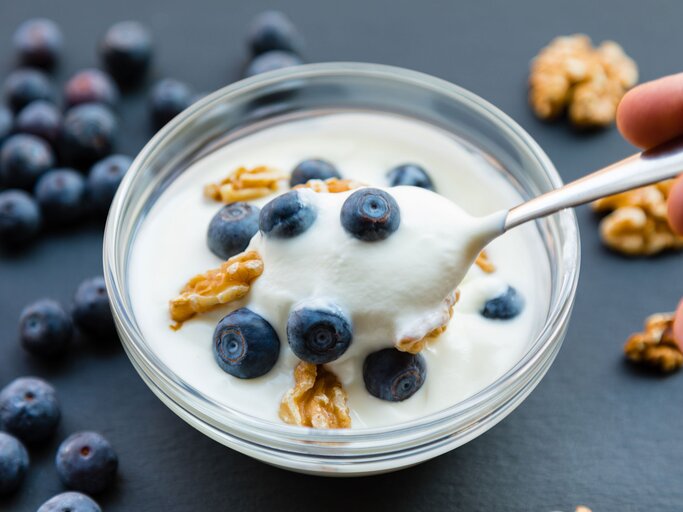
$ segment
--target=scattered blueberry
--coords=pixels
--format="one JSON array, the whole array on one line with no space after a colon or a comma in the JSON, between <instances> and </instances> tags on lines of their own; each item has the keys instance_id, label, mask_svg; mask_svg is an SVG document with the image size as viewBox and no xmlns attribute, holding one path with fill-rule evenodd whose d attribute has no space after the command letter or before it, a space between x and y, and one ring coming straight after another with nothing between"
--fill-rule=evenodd
<instances>
[{"instance_id":1,"label":"scattered blueberry","mask_svg":"<svg viewBox=\"0 0 683 512\"><path fill-rule=\"evenodd\" d=\"M103 277L99 276L84 280L78 288L74 297L73 318L78 327L88 334L100 336L112 336L115 332L115 327L106 288L105 282Z\"/></svg>"},{"instance_id":2,"label":"scattered blueberry","mask_svg":"<svg viewBox=\"0 0 683 512\"><path fill-rule=\"evenodd\" d=\"M27 189L31 189L40 176L55 164L55 158L53 152L48 143L36 136L27 134L14 134L7 139L0 150L0 180L4 186Z\"/></svg>"},{"instance_id":3,"label":"scattered blueberry","mask_svg":"<svg viewBox=\"0 0 683 512\"><path fill-rule=\"evenodd\" d=\"M29 444L39 443L48 439L55 432L61 416L58 400L54 388L42 379L31 377L23 377L13 381L0 391L0 425L2 429Z\"/></svg>"},{"instance_id":4,"label":"scattered blueberry","mask_svg":"<svg viewBox=\"0 0 683 512\"><path fill-rule=\"evenodd\" d=\"M64 87L64 98L67 107L88 103L101 103L110 107L115 107L119 99L119 93L118 88L109 75L97 69L92 68L80 71L67 81Z\"/></svg>"},{"instance_id":5,"label":"scattered blueberry","mask_svg":"<svg viewBox=\"0 0 683 512\"><path fill-rule=\"evenodd\" d=\"M108 155L112 152L118 132L118 123L116 118L109 108L100 104L83 104L71 108L65 116L62 129L61 146L63 157L67 163L80 169L89 167L97 161Z\"/></svg>"},{"instance_id":6,"label":"scattered blueberry","mask_svg":"<svg viewBox=\"0 0 683 512\"><path fill-rule=\"evenodd\" d=\"M213 337L213 349L214 357L220 367L226 372L238 378L247 379L258 377L268 373L275 364L278 358L280 349L280 342L277 334L270 324L261 316L246 308L241 308L230 313L220 320L216 327Z\"/></svg>"},{"instance_id":7,"label":"scattered blueberry","mask_svg":"<svg viewBox=\"0 0 683 512\"><path fill-rule=\"evenodd\" d=\"M482 316L491 319L498 319L505 320L514 318L521 312L524 306L524 299L520 293L512 286L508 286L505 292L501 295L487 301L481 311Z\"/></svg>"},{"instance_id":8,"label":"scattered blueberry","mask_svg":"<svg viewBox=\"0 0 683 512\"><path fill-rule=\"evenodd\" d=\"M46 502L39 508L37 512L102 512L102 510L96 502L86 495L76 492L66 492L55 496Z\"/></svg>"},{"instance_id":9,"label":"scattered blueberry","mask_svg":"<svg viewBox=\"0 0 683 512\"><path fill-rule=\"evenodd\" d=\"M256 207L244 202L235 202L222 207L212 219L208 227L207 238L208 247L215 255L225 260L245 250L252 237L259 231L259 214L260 210Z\"/></svg>"},{"instance_id":10,"label":"scattered blueberry","mask_svg":"<svg viewBox=\"0 0 683 512\"><path fill-rule=\"evenodd\" d=\"M99 45L99 54L105 68L120 83L129 84L139 81L145 74L149 66L152 56L152 38L148 29L140 23L135 21L122 21L111 26L105 34Z\"/></svg>"},{"instance_id":11,"label":"scattered blueberry","mask_svg":"<svg viewBox=\"0 0 683 512\"><path fill-rule=\"evenodd\" d=\"M427 372L426 363L422 355L402 352L394 348L388 348L373 353L366 357L363 367L363 377L367 391L374 396L383 400L395 402L406 400L415 394L423 385Z\"/></svg>"},{"instance_id":12,"label":"scattered blueberry","mask_svg":"<svg viewBox=\"0 0 683 512\"><path fill-rule=\"evenodd\" d=\"M21 133L31 134L39 137L45 140L55 147L59 139L62 119L59 109L52 103L43 100L39 100L31 103L21 110L16 119L16 130Z\"/></svg>"},{"instance_id":13,"label":"scattered blueberry","mask_svg":"<svg viewBox=\"0 0 683 512\"><path fill-rule=\"evenodd\" d=\"M262 208L259 219L259 229L267 236L275 238L292 238L305 232L314 222L317 216L317 212L313 206L302 199L302 196L295 189L277 197L269 202Z\"/></svg>"},{"instance_id":14,"label":"scattered blueberry","mask_svg":"<svg viewBox=\"0 0 683 512\"><path fill-rule=\"evenodd\" d=\"M22 443L14 437L6 433L0 432L0 496L9 494L17 490L23 481L27 472L29 464L29 457L26 449Z\"/></svg>"},{"instance_id":15,"label":"scattered blueberry","mask_svg":"<svg viewBox=\"0 0 683 512\"><path fill-rule=\"evenodd\" d=\"M325 304L297 307L290 313L287 324L287 333L289 345L296 356L304 361L315 364L326 364L338 359L349 347L352 341L352 328L351 323L338 306Z\"/></svg>"},{"instance_id":16,"label":"scattered blueberry","mask_svg":"<svg viewBox=\"0 0 683 512\"><path fill-rule=\"evenodd\" d=\"M33 101L41 100L52 101L54 98L54 92L52 84L48 76L44 73L38 70L25 68L13 71L7 78L4 85L4 93L7 104L12 108L14 112L17 112Z\"/></svg>"},{"instance_id":17,"label":"scattered blueberry","mask_svg":"<svg viewBox=\"0 0 683 512\"><path fill-rule=\"evenodd\" d=\"M394 198L386 192L375 188L363 188L350 195L342 205L341 214L341 222L346 231L356 238L368 242L384 240L397 230L400 224L400 210Z\"/></svg>"},{"instance_id":18,"label":"scattered blueberry","mask_svg":"<svg viewBox=\"0 0 683 512\"><path fill-rule=\"evenodd\" d=\"M272 50L256 56L250 61L244 73L245 77L251 77L260 74L280 69L299 65L303 64L303 60L297 55L291 52L276 50Z\"/></svg>"},{"instance_id":19,"label":"scattered blueberry","mask_svg":"<svg viewBox=\"0 0 683 512\"><path fill-rule=\"evenodd\" d=\"M300 184L304 184L310 180L313 179L325 180L331 178L342 178L335 166L326 160L318 159L308 159L299 163L292 172L290 180L290 186L293 187Z\"/></svg>"},{"instance_id":20,"label":"scattered blueberry","mask_svg":"<svg viewBox=\"0 0 683 512\"><path fill-rule=\"evenodd\" d=\"M82 217L86 208L86 189L85 180L81 173L71 169L64 168L49 171L40 178L36 185L34 193L40 207L45 223L54 226L63 226L71 224Z\"/></svg>"},{"instance_id":21,"label":"scattered blueberry","mask_svg":"<svg viewBox=\"0 0 683 512\"><path fill-rule=\"evenodd\" d=\"M390 170L387 174L387 176L390 186L401 186L401 185L418 187L433 191L435 190L432 180L424 168L416 164L409 163L397 166Z\"/></svg>"},{"instance_id":22,"label":"scattered blueberry","mask_svg":"<svg viewBox=\"0 0 683 512\"><path fill-rule=\"evenodd\" d=\"M263 12L254 18L249 28L248 35L248 43L253 55L256 55L273 50L281 50L298 53L302 50L303 42L301 35L288 17L283 12L271 10Z\"/></svg>"},{"instance_id":23,"label":"scattered blueberry","mask_svg":"<svg viewBox=\"0 0 683 512\"><path fill-rule=\"evenodd\" d=\"M39 208L36 202L30 195L22 190L9 190L0 192L0 247L7 249L12 249L24 245L35 237L39 231L41 226L41 216Z\"/></svg>"},{"instance_id":24,"label":"scattered blueberry","mask_svg":"<svg viewBox=\"0 0 683 512\"><path fill-rule=\"evenodd\" d=\"M102 492L113 483L118 467L118 457L111 445L102 435L94 432L78 432L65 439L58 449L56 457L56 467L60 478L66 487L91 494Z\"/></svg>"},{"instance_id":25,"label":"scattered blueberry","mask_svg":"<svg viewBox=\"0 0 683 512\"><path fill-rule=\"evenodd\" d=\"M70 316L57 301L46 299L42 299L24 308L20 316L19 329L21 344L30 354L43 358L50 358L59 356L64 354L71 340L73 333L73 324Z\"/></svg>"},{"instance_id":26,"label":"scattered blueberry","mask_svg":"<svg viewBox=\"0 0 683 512\"><path fill-rule=\"evenodd\" d=\"M0 105L0 145L12 132L14 125L14 117L12 111L7 108L7 107Z\"/></svg>"},{"instance_id":27,"label":"scattered blueberry","mask_svg":"<svg viewBox=\"0 0 683 512\"><path fill-rule=\"evenodd\" d=\"M59 60L63 44L63 38L61 30L54 21L43 18L34 18L23 22L16 30L13 35L12 41L21 64L35 67L52 68Z\"/></svg>"},{"instance_id":28,"label":"scattered blueberry","mask_svg":"<svg viewBox=\"0 0 683 512\"><path fill-rule=\"evenodd\" d=\"M132 159L125 155L118 154L109 156L98 162L92 167L88 175L86 187L90 204L95 210L102 214L107 214L115 194L124 176L132 163Z\"/></svg>"},{"instance_id":29,"label":"scattered blueberry","mask_svg":"<svg viewBox=\"0 0 683 512\"><path fill-rule=\"evenodd\" d=\"M149 96L150 110L153 122L156 128L160 128L166 124L181 112L192 104L193 98L191 89L185 84L174 79L167 78L156 83Z\"/></svg>"}]
</instances>

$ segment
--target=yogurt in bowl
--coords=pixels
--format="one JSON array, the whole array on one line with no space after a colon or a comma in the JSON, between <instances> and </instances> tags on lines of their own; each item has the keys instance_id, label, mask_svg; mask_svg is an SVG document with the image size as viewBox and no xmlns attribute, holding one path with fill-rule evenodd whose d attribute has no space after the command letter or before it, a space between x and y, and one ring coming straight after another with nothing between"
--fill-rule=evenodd
<instances>
[{"instance_id":1,"label":"yogurt in bowl","mask_svg":"<svg viewBox=\"0 0 683 512\"><path fill-rule=\"evenodd\" d=\"M268 462L295 470L327 474L359 474L396 469L430 458L467 441L496 423L527 395L546 371L560 346L573 297L578 260L575 219L569 211L507 233L486 247L486 264L463 267L458 261L469 261L467 219L519 204L524 196L558 186L559 179L545 156L519 127L476 97L444 82L411 72L371 65L314 65L254 78L217 92L175 120L152 140L136 161L112 208L105 244L105 265L117 323L129 356L152 389L179 415L216 440ZM222 205L202 193L207 184L219 182L237 168L264 166L288 175L299 162L309 158L323 158L334 165L343 179L379 190L393 198L400 212L400 226L384 240L367 242L350 235L340 216L345 202L363 187L332 194L297 188L297 194L317 212L315 220L302 234L287 240L273 240L262 230L253 237L247 250L259 254L264 268L241 299L192 316L176 331L170 329L169 300L177 296L189 278L223 264L207 245L207 227ZM343 391L350 421L322 430L282 412L283 401L296 385L295 373L302 356L291 349L287 324L293 310L319 302L334 303L352 328L353 340L342 354L323 365ZM266 373L252 379L236 378L216 363L214 331L222 318L241 307L256 314L271 326L279 342L276 360ZM420 385L400 401L389 400L374 388L367 370L371 354L398 347L424 361ZM426 170L436 192L391 184L390 170L409 161ZM503 300L512 290L522 306L512 319L484 313L492 302ZM251 202L258 209L289 189L286 177L271 194ZM431 334L416 350L406 350L402 340L419 341Z\"/></svg>"}]
</instances>

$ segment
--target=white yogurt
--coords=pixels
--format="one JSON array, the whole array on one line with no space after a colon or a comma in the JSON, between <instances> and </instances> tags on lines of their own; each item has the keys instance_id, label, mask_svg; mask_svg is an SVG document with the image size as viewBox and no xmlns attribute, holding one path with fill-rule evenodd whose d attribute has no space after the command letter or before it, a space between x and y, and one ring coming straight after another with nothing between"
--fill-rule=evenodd
<instances>
[{"instance_id":1,"label":"white yogurt","mask_svg":"<svg viewBox=\"0 0 683 512\"><path fill-rule=\"evenodd\" d=\"M399 338L423 332L445 311L441 301L459 283L465 270L459 262L471 260L474 254L472 215L481 216L522 201L511 185L481 156L468 150L448 134L430 126L395 116L364 113L343 113L296 121L263 130L231 143L196 162L161 195L142 224L133 245L129 275L134 314L149 346L174 373L211 399L248 414L275 421L282 394L293 385L293 369L298 362L287 346L286 320L292 306L302 300L324 297L342 306L352 317L355 338L344 356L327 366L339 377L348 394L353 427L373 427L408 421L444 409L479 391L506 372L521 358L543 323L549 300L549 265L538 233L532 225L519 227L492 242L486 251L498 270L490 275L473 266L460 284L461 298L446 332L424 350L428 371L424 385L412 398L396 404L372 397L365 389L362 376L362 361L369 352L391 346ZM168 300L177 295L188 278L222 263L206 246L206 228L221 205L202 197L203 184L220 180L237 166L268 165L288 172L302 159L320 157L333 162L344 177L385 188L387 170L406 161L420 164L428 171L441 197L419 189L400 187L389 189L401 208L401 227L384 242L363 243L346 235L338 219L341 205L350 193L320 194L304 191L318 205L318 219L304 234L286 241L263 240L258 234L250 244L264 259L264 274L255 280L245 300L193 318L176 333L169 328ZM231 310L245 305L267 319L279 334L282 350L276 366L264 377L243 381L223 372L213 360L211 345L216 322ZM526 298L526 307L518 317L505 321L484 319L479 313L485 301L502 293L511 284ZM254 202L261 207L270 197Z\"/></svg>"}]
</instances>

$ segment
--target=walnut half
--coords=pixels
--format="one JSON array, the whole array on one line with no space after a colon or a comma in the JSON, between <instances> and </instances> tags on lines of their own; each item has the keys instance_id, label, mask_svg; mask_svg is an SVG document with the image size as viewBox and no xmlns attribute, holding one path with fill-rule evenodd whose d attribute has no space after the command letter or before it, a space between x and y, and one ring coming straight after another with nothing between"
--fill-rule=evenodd
<instances>
[{"instance_id":1,"label":"walnut half","mask_svg":"<svg viewBox=\"0 0 683 512\"><path fill-rule=\"evenodd\" d=\"M280 418L286 423L295 425L326 429L337 428L348 428L352 425L347 402L347 395L337 377L323 366L304 362L299 362L294 371L295 386L282 397L279 413Z\"/></svg>"},{"instance_id":2,"label":"walnut half","mask_svg":"<svg viewBox=\"0 0 683 512\"><path fill-rule=\"evenodd\" d=\"M249 291L251 282L262 274L264 266L260 255L254 251L240 253L224 262L220 267L195 276L183 288L180 295L170 301L170 316L176 323L173 329L178 329L184 321L188 320L196 314L208 311L219 305L228 303L244 297Z\"/></svg>"},{"instance_id":3,"label":"walnut half","mask_svg":"<svg viewBox=\"0 0 683 512\"><path fill-rule=\"evenodd\" d=\"M674 313L661 313L652 315L646 319L644 332L635 333L630 336L624 347L625 356L633 362L647 365L658 369L664 373L668 373L676 370L683 366L683 353L673 337L673 329Z\"/></svg>"},{"instance_id":4,"label":"walnut half","mask_svg":"<svg viewBox=\"0 0 683 512\"><path fill-rule=\"evenodd\" d=\"M319 193L338 193L356 189L365 186L363 183L348 179L330 178L325 180L315 179L308 180L305 184L296 185L296 186L292 188L296 189L307 188Z\"/></svg>"},{"instance_id":5,"label":"walnut half","mask_svg":"<svg viewBox=\"0 0 683 512\"><path fill-rule=\"evenodd\" d=\"M453 315L454 307L460 297L460 291L456 290L455 292L445 299L444 304L447 308L448 316L443 318L440 324L436 326L421 338L407 337L400 339L395 345L396 349L403 352L407 352L412 354L416 354L422 351L428 343L434 340L446 330Z\"/></svg>"},{"instance_id":6,"label":"walnut half","mask_svg":"<svg viewBox=\"0 0 683 512\"><path fill-rule=\"evenodd\" d=\"M264 166L258 166L253 168L239 167L218 183L212 183L205 186L204 191L205 196L216 201L227 203L251 200L266 196L271 194L278 190L279 182L286 179L286 175L272 168Z\"/></svg>"}]
</instances>

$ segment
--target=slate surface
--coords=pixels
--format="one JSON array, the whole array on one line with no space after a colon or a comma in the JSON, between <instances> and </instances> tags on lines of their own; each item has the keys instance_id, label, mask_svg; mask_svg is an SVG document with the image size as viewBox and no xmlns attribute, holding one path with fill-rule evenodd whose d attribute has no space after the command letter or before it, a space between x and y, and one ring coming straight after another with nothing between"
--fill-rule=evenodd
<instances>
[{"instance_id":1,"label":"slate surface","mask_svg":"<svg viewBox=\"0 0 683 512\"><path fill-rule=\"evenodd\" d=\"M46 237L19 258L0 258L0 386L23 374L41 375L55 384L62 398L64 418L56 439L41 451L32 451L33 467L21 492L0 502L1 511L30 511L62 489L51 461L59 440L74 430L93 429L107 434L121 456L121 476L116 488L98 498L106 511L357 510L568 511L582 503L596 511L683 511L683 446L681 442L683 374L663 378L636 371L623 362L621 343L648 313L672 309L683 291L680 254L630 261L602 249L591 211L580 209L583 269L575 310L566 342L553 367L534 393L505 421L468 445L415 468L374 478L328 479L304 476L275 469L223 448L186 425L162 405L143 384L120 349L81 344L62 365L41 366L17 347L16 322L21 307L45 295L68 302L81 279L100 272L101 230L96 224ZM525 103L525 84L528 61L552 36L584 31L597 40L614 38L639 62L643 80L681 70L683 3L675 1L472 1L400 0L325 2L302 0L277 2L197 0L135 1L44 0L27 2L4 0L0 5L0 71L10 70L9 39L14 26L29 16L46 15L58 21L67 33L67 56L57 75L60 79L95 62L94 41L114 20L139 19L151 26L158 47L155 76L172 76L192 83L198 91L211 90L237 79L245 54L242 38L246 22L257 12L276 4L289 13L307 37L310 61L337 60L380 62L416 69L453 81L490 100L517 120L540 142L567 181L633 151L613 130L577 136L563 124L545 125L535 120ZM143 92L127 97L120 110L125 133L120 150L135 154L149 137Z\"/></svg>"}]
</instances>

